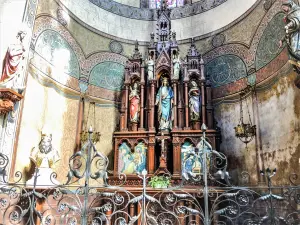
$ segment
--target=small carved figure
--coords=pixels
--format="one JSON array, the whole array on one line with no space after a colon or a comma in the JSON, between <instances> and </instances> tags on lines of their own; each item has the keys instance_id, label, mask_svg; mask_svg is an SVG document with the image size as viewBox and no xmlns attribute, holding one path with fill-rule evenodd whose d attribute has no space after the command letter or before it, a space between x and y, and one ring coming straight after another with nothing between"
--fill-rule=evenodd
<instances>
[{"instance_id":1,"label":"small carved figure","mask_svg":"<svg viewBox=\"0 0 300 225\"><path fill-rule=\"evenodd\" d=\"M162 81L162 86L160 87L156 96L156 101L155 105L158 105L158 111L159 125L160 123L159 129L162 130L171 130L172 128L172 117L173 99L174 95L171 87L169 87L168 78L164 77Z\"/></svg>"},{"instance_id":2,"label":"small carved figure","mask_svg":"<svg viewBox=\"0 0 300 225\"><path fill-rule=\"evenodd\" d=\"M200 90L196 82L195 81L191 81L191 87L189 93L189 99L190 115L191 121L198 121L200 118L201 100L200 95Z\"/></svg>"},{"instance_id":3,"label":"small carved figure","mask_svg":"<svg viewBox=\"0 0 300 225\"><path fill-rule=\"evenodd\" d=\"M10 80L16 76L14 76L19 69L19 65L22 59L23 59L23 55L25 51L25 49L23 45L23 40L26 34L24 31L19 31L16 37L17 41L16 43L10 45L6 53L6 55L4 61L2 74L0 80L0 84L9 80Z\"/></svg>"},{"instance_id":4,"label":"small carved figure","mask_svg":"<svg viewBox=\"0 0 300 225\"><path fill-rule=\"evenodd\" d=\"M178 53L177 57L175 54L173 57L173 75L172 79L179 79L180 67L180 58Z\"/></svg>"},{"instance_id":5,"label":"small carved figure","mask_svg":"<svg viewBox=\"0 0 300 225\"><path fill-rule=\"evenodd\" d=\"M150 56L147 62L148 68L148 80L153 80L154 78L154 61L151 56Z\"/></svg>"},{"instance_id":6,"label":"small carved figure","mask_svg":"<svg viewBox=\"0 0 300 225\"><path fill-rule=\"evenodd\" d=\"M55 163L60 160L59 152L55 150L52 145L52 134L49 134L43 133L41 139L41 140L38 146L33 148L30 155L30 159L35 163L37 168L52 168L54 163Z\"/></svg>"},{"instance_id":7,"label":"small carved figure","mask_svg":"<svg viewBox=\"0 0 300 225\"><path fill-rule=\"evenodd\" d=\"M284 20L286 23L285 29L286 33L284 40L280 41L279 45L282 46L282 41L285 41L287 44L290 54L298 61L296 62L293 60L290 62L298 67L300 66L300 14L300 6L293 2L293 0L283 0L282 6L282 10L286 13Z\"/></svg>"},{"instance_id":8,"label":"small carved figure","mask_svg":"<svg viewBox=\"0 0 300 225\"><path fill-rule=\"evenodd\" d=\"M137 123L139 120L140 102L140 100L138 86L137 82L136 81L133 85L133 89L130 85L130 89L131 91L129 96L130 106L130 121L133 122Z\"/></svg>"}]
</instances>

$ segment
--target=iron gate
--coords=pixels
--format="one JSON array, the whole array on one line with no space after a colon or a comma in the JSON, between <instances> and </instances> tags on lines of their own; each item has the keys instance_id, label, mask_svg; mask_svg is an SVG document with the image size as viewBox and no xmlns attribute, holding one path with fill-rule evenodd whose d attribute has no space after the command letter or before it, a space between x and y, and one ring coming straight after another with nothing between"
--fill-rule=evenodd
<instances>
[{"instance_id":1,"label":"iron gate","mask_svg":"<svg viewBox=\"0 0 300 225\"><path fill-rule=\"evenodd\" d=\"M90 137L80 151L71 156L69 160L69 171L67 175L67 180L64 184L45 189L35 184L38 177L38 167L34 172L35 183L31 189L20 184L23 175L19 172L15 174L16 182L12 183L7 182L4 174L0 189L0 207L1 219L0 224L61 225L102 225L106 224L123 225L131 224L168 225L176 224L201 225L215 224L220 225L257 225L261 224L272 225L300 225L300 190L296 183L298 176L294 174L290 177L291 185L284 187L272 187L271 179L275 172L268 169L261 173L267 177L268 187L238 187L230 184L229 175L226 170L227 164L227 159L224 154L214 151L205 138L205 127L203 127L203 136L197 147L190 150L182 161L182 182L178 185L172 185L167 189L154 189L147 186L149 177L146 170L137 176L143 181L143 187L137 192L121 186L113 186L108 183L108 169L109 161L107 157L96 149ZM191 155L201 162L203 168L200 175L184 169L186 162ZM0 153L0 163L2 172L6 170L8 163L8 157ZM118 178L125 183L126 175L121 173ZM54 180L58 175L54 173L50 176ZM248 173L243 173L244 179Z\"/></svg>"}]
</instances>

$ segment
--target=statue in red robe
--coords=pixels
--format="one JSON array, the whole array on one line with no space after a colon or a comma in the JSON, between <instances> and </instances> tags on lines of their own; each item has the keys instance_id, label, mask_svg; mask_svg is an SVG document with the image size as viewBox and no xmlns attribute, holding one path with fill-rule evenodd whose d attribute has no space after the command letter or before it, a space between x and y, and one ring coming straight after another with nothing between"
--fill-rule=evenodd
<instances>
[{"instance_id":1,"label":"statue in red robe","mask_svg":"<svg viewBox=\"0 0 300 225\"><path fill-rule=\"evenodd\" d=\"M23 55L25 51L23 44L23 40L26 34L25 32L21 31L17 33L17 43L13 44L10 45L7 51L4 61L2 73L0 80L0 84L8 81L15 77L16 72L18 71L19 65L22 59L23 59Z\"/></svg>"},{"instance_id":2,"label":"statue in red robe","mask_svg":"<svg viewBox=\"0 0 300 225\"><path fill-rule=\"evenodd\" d=\"M140 100L138 88L138 84L135 82L133 85L133 89L131 86L130 89L131 91L129 96L130 106L130 121L133 122L137 123L139 120L140 102Z\"/></svg>"}]
</instances>

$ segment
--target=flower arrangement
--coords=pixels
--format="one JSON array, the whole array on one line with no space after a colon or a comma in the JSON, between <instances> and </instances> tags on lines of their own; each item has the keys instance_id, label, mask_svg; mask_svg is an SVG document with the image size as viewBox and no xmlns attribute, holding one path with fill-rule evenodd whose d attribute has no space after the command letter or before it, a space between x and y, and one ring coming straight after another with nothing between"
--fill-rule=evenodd
<instances>
[{"instance_id":1,"label":"flower arrangement","mask_svg":"<svg viewBox=\"0 0 300 225\"><path fill-rule=\"evenodd\" d=\"M170 184L170 177L166 176L153 176L149 182L149 185L153 188L168 188L168 187Z\"/></svg>"}]
</instances>

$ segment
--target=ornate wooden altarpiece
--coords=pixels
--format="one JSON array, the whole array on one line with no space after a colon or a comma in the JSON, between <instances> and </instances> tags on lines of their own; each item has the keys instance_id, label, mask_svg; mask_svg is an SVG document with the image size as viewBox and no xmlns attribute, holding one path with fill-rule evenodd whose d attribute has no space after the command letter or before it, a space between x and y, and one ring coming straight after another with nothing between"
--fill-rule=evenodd
<instances>
[{"instance_id":1,"label":"ornate wooden altarpiece","mask_svg":"<svg viewBox=\"0 0 300 225\"><path fill-rule=\"evenodd\" d=\"M180 62L179 57L179 51L175 32L171 32L170 9L162 5L161 9L157 10L158 14L157 29L157 42L155 42L155 36L152 32L150 36L151 38L148 50L148 59L144 61L138 47L138 42L136 42L133 56L128 61L125 68L124 84L121 95L120 125L118 130L113 133L114 151L114 176L110 177L109 182L115 185L120 184L119 174L124 172L127 176L127 181L124 186L138 186L142 185L141 181L135 173L144 167L150 175L155 175L168 174L172 176L172 182L176 184L180 182L181 176L181 169L182 147L186 143L196 146L202 135L200 128L203 122L207 125L206 137L214 149L218 149L218 141L220 134L215 128L211 94L212 94L210 82L205 79L205 71L204 62L201 56L197 50L192 38L191 45L187 54L185 62ZM156 104L156 96L162 84L163 80L167 80L173 92L172 117L172 129L161 130L158 117L158 107ZM196 85L200 93L199 119L192 115L191 107L189 102L193 86L192 84ZM137 88L138 97L135 99L138 105L131 106L132 94ZM137 169L137 164L144 160L145 161L141 168ZM138 113L132 116L131 107ZM144 153L144 159L138 155Z\"/></svg>"}]
</instances>

